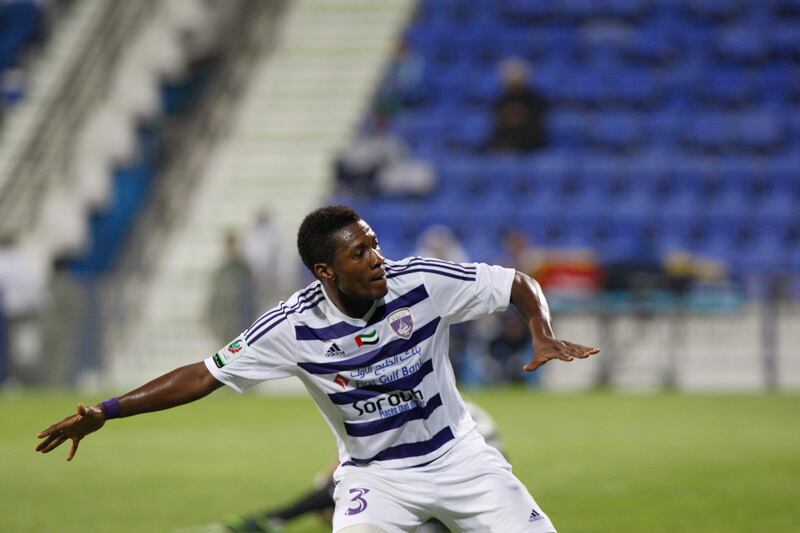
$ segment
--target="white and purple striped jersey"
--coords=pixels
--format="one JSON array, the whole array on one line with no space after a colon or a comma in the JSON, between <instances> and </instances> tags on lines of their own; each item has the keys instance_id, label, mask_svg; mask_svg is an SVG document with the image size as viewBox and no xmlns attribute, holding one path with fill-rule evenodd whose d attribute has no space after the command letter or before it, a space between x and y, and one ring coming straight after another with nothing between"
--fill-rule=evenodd
<instances>
[{"instance_id":1,"label":"white and purple striped jersey","mask_svg":"<svg viewBox=\"0 0 800 533\"><path fill-rule=\"evenodd\" d=\"M388 293L360 320L345 315L329 299L318 280L258 318L246 331L204 363L217 380L239 391L266 380L296 375L304 384L336 436L341 463L397 468L419 465L435 460L475 427L456 386L448 355L449 325L481 317L508 307L515 270L480 263L462 264L416 257L398 261L385 260Z\"/></svg>"}]
</instances>

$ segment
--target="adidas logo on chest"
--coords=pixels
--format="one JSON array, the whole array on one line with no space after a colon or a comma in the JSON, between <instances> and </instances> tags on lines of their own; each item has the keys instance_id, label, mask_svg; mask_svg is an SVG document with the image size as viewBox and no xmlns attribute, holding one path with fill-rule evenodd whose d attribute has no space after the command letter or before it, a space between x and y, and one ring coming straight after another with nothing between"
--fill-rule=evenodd
<instances>
[{"instance_id":1,"label":"adidas logo on chest","mask_svg":"<svg viewBox=\"0 0 800 533\"><path fill-rule=\"evenodd\" d=\"M345 356L345 352L339 347L337 343L333 342L327 349L324 354L324 357L328 358L337 357L341 357Z\"/></svg>"}]
</instances>

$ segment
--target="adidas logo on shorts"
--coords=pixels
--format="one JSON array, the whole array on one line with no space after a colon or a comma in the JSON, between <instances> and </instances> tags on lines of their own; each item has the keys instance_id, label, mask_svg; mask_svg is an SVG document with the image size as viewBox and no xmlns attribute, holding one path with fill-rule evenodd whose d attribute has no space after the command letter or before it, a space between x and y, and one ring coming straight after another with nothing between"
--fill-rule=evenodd
<instances>
[{"instance_id":1,"label":"adidas logo on shorts","mask_svg":"<svg viewBox=\"0 0 800 533\"><path fill-rule=\"evenodd\" d=\"M529 523L532 523L543 519L543 516L538 512L534 509L531 512L529 519Z\"/></svg>"}]
</instances>

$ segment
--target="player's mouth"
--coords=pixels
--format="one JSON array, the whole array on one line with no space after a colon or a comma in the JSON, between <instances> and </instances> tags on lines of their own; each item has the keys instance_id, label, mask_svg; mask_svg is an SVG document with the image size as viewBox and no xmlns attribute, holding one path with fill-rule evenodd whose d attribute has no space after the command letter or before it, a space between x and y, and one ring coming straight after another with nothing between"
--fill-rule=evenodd
<instances>
[{"instance_id":1,"label":"player's mouth","mask_svg":"<svg viewBox=\"0 0 800 533\"><path fill-rule=\"evenodd\" d=\"M370 282L385 282L387 278L386 277L385 271L381 270L380 274L371 278L370 277Z\"/></svg>"}]
</instances>

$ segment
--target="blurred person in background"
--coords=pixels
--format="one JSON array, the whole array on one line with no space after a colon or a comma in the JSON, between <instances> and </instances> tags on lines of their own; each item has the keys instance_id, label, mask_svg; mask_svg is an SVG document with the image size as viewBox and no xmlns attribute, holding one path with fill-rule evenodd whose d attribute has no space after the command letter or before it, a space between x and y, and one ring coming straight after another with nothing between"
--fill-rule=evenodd
<instances>
[{"instance_id":1,"label":"blurred person in background","mask_svg":"<svg viewBox=\"0 0 800 533\"><path fill-rule=\"evenodd\" d=\"M244 246L244 255L252 272L258 295L258 302L260 307L269 307L279 295L280 282L283 274L283 266L281 262L281 239L280 232L270 212L265 209L258 213L255 225L246 236Z\"/></svg>"},{"instance_id":2,"label":"blurred person in background","mask_svg":"<svg viewBox=\"0 0 800 533\"><path fill-rule=\"evenodd\" d=\"M171 408L203 398L224 385L241 392L263 381L293 376L301 378L337 439L340 464L335 473L333 531L371 533L414 529L434 516L452 529L479 532L491 523L497 531L553 533L556 529L500 453L485 442L458 392L448 357L447 337L450 324L474 320L515 305L536 343L536 355L523 369L533 371L552 360L570 361L587 358L600 350L556 338L551 326L549 308L537 282L522 272L482 263L462 264L410 257L400 261L384 259L375 231L352 209L342 205L319 208L305 216L297 235L299 255L318 280L266 313L211 357L173 370L118 398L111 398L95 406L78 405L77 412L43 430L36 450L46 454L71 439L67 460L73 459L81 439L102 428L107 420Z\"/></svg>"},{"instance_id":3,"label":"blurred person in background","mask_svg":"<svg viewBox=\"0 0 800 533\"><path fill-rule=\"evenodd\" d=\"M530 67L524 60L512 58L502 62L500 68L504 88L500 98L494 103L494 125L487 148L494 151L515 152L530 152L545 147L547 140L545 124L549 106L546 100L530 83Z\"/></svg>"},{"instance_id":4,"label":"blurred person in background","mask_svg":"<svg viewBox=\"0 0 800 533\"><path fill-rule=\"evenodd\" d=\"M423 231L418 238L416 244L415 255L422 257L429 257L458 263L465 262L469 260L467 252L454 231L447 226L436 224L430 226Z\"/></svg>"},{"instance_id":5,"label":"blurred person in background","mask_svg":"<svg viewBox=\"0 0 800 533\"><path fill-rule=\"evenodd\" d=\"M489 380L504 383L521 383L525 377L525 373L520 370L526 360L531 358L531 340L527 328L511 313L506 312L496 316L498 322L495 326L495 331L489 338L487 344L487 351L489 355L488 366L486 373Z\"/></svg>"},{"instance_id":6,"label":"blurred person in background","mask_svg":"<svg viewBox=\"0 0 800 533\"><path fill-rule=\"evenodd\" d=\"M380 194L376 179L379 173L393 164L405 161L409 156L410 150L407 144L398 136L392 133L389 128L388 117L382 113L377 113L370 119L364 132L351 141L338 155L335 161L335 174L338 192L353 197L370 198Z\"/></svg>"},{"instance_id":7,"label":"blurred person in background","mask_svg":"<svg viewBox=\"0 0 800 533\"><path fill-rule=\"evenodd\" d=\"M238 236L233 232L228 232L224 238L225 255L222 262L213 274L211 282L211 291L207 306L206 316L208 325L218 341L222 343L238 335L250 322L255 314L256 305L255 296L256 292L252 272L240 249Z\"/></svg>"},{"instance_id":8,"label":"blurred person in background","mask_svg":"<svg viewBox=\"0 0 800 533\"><path fill-rule=\"evenodd\" d=\"M424 100L426 95L425 76L426 65L424 59L412 49L407 40L401 40L396 47L388 65L385 76L377 91L376 100L376 107L379 112L391 116L408 108L415 106Z\"/></svg>"},{"instance_id":9,"label":"blurred person in background","mask_svg":"<svg viewBox=\"0 0 800 533\"><path fill-rule=\"evenodd\" d=\"M535 277L546 262L547 251L535 246L523 232L517 229L510 229L503 234L503 247L500 256L496 262L505 266L516 269L529 275Z\"/></svg>"},{"instance_id":10,"label":"blurred person in background","mask_svg":"<svg viewBox=\"0 0 800 533\"><path fill-rule=\"evenodd\" d=\"M5 370L0 373L7 379L19 380L24 382L33 380L40 354L37 345L39 341L38 318L46 299L44 280L37 276L29 260L17 244L15 238L7 236L0 236L0 305L5 324L5 346L0 349L0 353L6 353Z\"/></svg>"}]
</instances>

